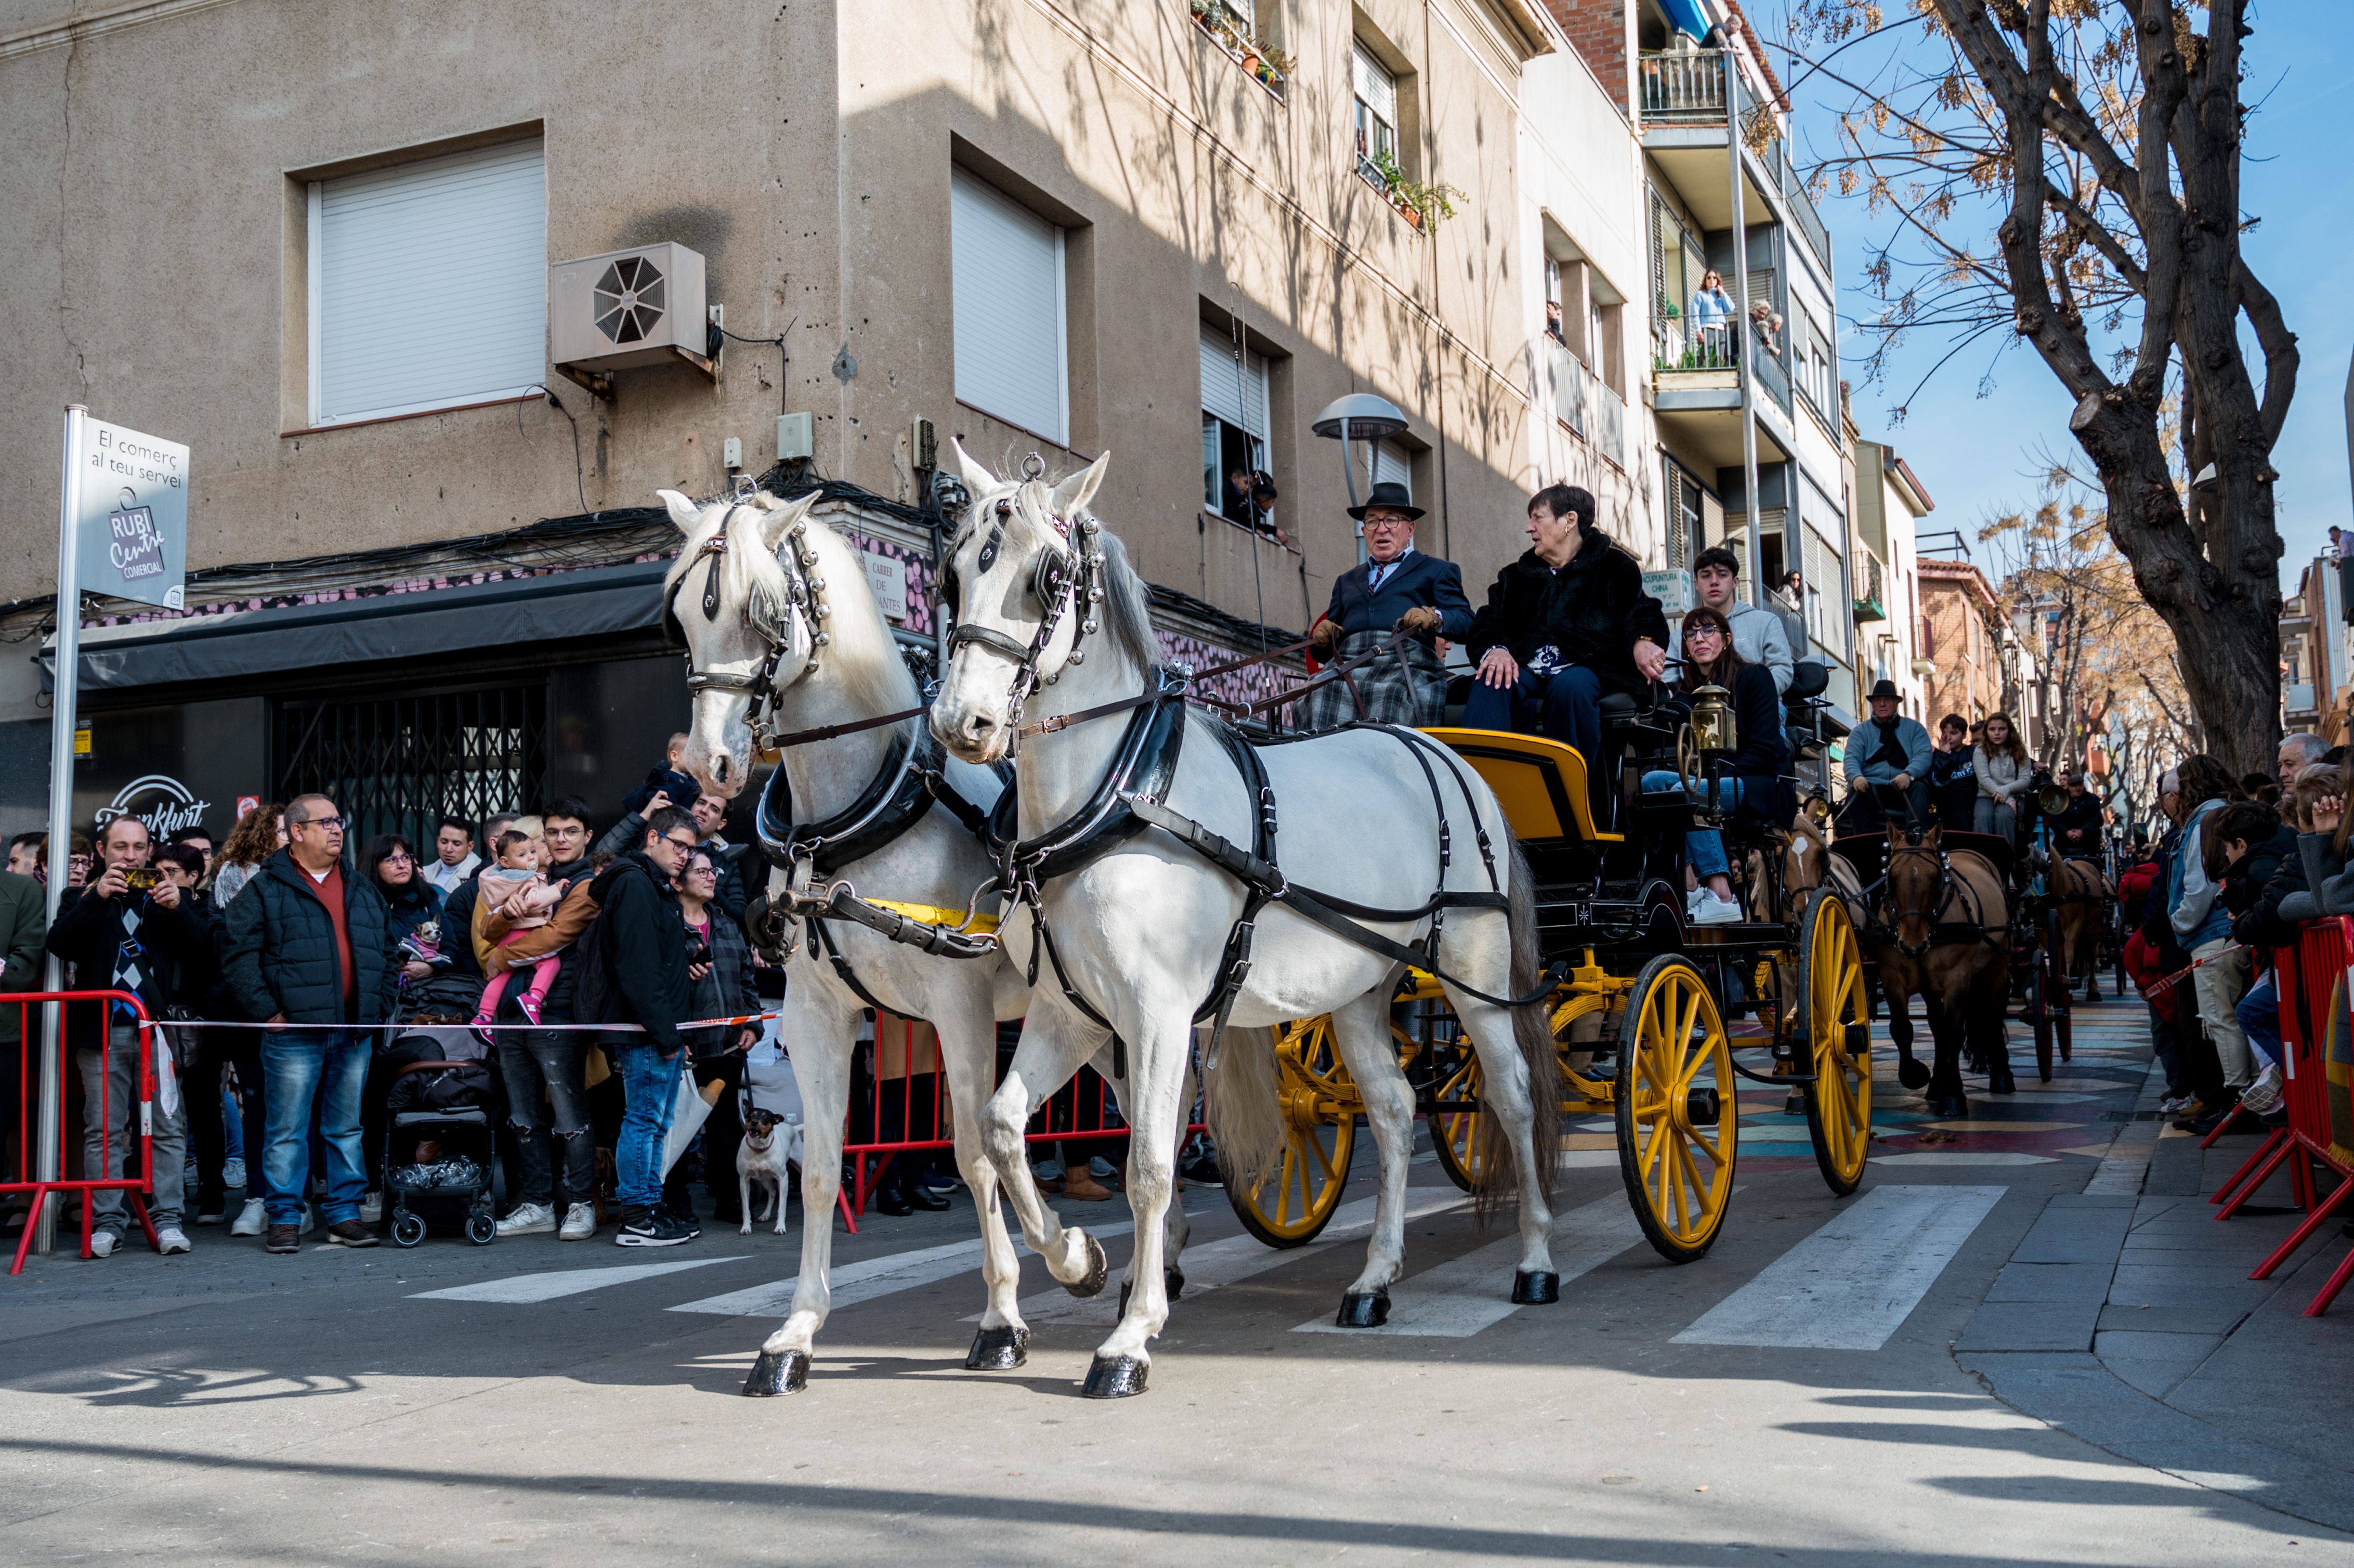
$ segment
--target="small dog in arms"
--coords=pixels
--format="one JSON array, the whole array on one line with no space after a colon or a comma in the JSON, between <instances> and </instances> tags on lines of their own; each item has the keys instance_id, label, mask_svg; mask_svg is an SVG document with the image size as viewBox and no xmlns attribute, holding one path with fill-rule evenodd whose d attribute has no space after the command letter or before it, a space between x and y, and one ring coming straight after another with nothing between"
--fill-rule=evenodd
<instances>
[{"instance_id":1,"label":"small dog in arms","mask_svg":"<svg viewBox=\"0 0 2354 1568\"><path fill-rule=\"evenodd\" d=\"M743 1116L744 1135L737 1157L743 1219L738 1234L750 1234L755 1217L754 1192L756 1183L768 1187L774 1205L774 1234L786 1234L784 1199L789 1167L787 1134L799 1129L788 1128L777 1113L755 1107L747 1108Z\"/></svg>"}]
</instances>

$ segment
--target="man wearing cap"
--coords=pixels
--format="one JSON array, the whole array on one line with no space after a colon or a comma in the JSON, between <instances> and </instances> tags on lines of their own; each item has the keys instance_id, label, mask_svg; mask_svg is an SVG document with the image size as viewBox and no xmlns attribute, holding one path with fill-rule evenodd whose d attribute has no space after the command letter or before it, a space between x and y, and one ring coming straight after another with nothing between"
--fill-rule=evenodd
<instances>
[{"instance_id":1,"label":"man wearing cap","mask_svg":"<svg viewBox=\"0 0 2354 1568\"><path fill-rule=\"evenodd\" d=\"M1541 732L1593 758L1600 742L1600 698L1610 692L1638 692L1664 671L1669 633L1660 600L1643 592L1640 563L1596 526L1594 496L1580 487L1554 484L1538 492L1529 503L1525 530L1532 547L1500 571L1465 641L1479 671L1463 718L1467 727Z\"/></svg>"},{"instance_id":2,"label":"man wearing cap","mask_svg":"<svg viewBox=\"0 0 2354 1568\"><path fill-rule=\"evenodd\" d=\"M1844 832L1877 832L1888 820L1878 796L1878 786L1891 786L1911 802L1911 817L1899 819L1926 825L1933 747L1927 730L1917 721L1899 714L1900 693L1893 682L1882 678L1869 692L1870 718L1850 733L1845 741L1844 771L1850 795L1840 823Z\"/></svg>"},{"instance_id":3,"label":"man wearing cap","mask_svg":"<svg viewBox=\"0 0 2354 1568\"><path fill-rule=\"evenodd\" d=\"M1310 649L1320 662L1341 661L1381 647L1398 629L1412 633L1396 648L1317 688L1299 705L1301 728L1324 729L1358 720L1428 727L1442 719L1447 677L1434 641L1440 636L1459 641L1470 631L1474 619L1457 565L1414 550L1415 523L1424 514L1399 482L1375 483L1366 503L1348 514L1361 524L1368 559L1336 577L1328 609L1310 631Z\"/></svg>"}]
</instances>

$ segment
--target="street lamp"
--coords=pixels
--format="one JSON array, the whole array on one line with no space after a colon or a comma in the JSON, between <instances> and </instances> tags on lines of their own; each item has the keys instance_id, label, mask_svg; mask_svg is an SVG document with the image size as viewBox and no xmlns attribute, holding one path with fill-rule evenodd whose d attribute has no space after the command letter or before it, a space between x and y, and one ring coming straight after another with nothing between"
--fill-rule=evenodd
<instances>
[{"instance_id":1,"label":"street lamp","mask_svg":"<svg viewBox=\"0 0 2354 1568\"><path fill-rule=\"evenodd\" d=\"M1396 406L1377 395L1361 392L1345 395L1325 407L1310 427L1316 436L1341 440L1344 475L1352 508L1363 503L1355 487L1348 444L1352 438L1372 442L1401 435L1409 428L1407 418ZM1368 451L1368 484L1373 482L1374 457L1370 446Z\"/></svg>"}]
</instances>

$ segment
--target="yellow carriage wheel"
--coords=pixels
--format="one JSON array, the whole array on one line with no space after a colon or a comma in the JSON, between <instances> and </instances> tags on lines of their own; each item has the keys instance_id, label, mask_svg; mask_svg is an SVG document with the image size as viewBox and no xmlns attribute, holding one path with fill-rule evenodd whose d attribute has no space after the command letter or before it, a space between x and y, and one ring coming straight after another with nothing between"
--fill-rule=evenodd
<instances>
[{"instance_id":1,"label":"yellow carriage wheel","mask_svg":"<svg viewBox=\"0 0 2354 1568\"><path fill-rule=\"evenodd\" d=\"M1352 1160L1359 1096L1334 1046L1330 1014L1285 1026L1277 1041L1278 1112L1284 1128L1284 1144L1276 1167L1253 1181L1229 1177L1226 1191L1230 1204L1246 1229L1266 1245L1282 1249L1304 1245L1320 1234L1340 1204Z\"/></svg>"},{"instance_id":2,"label":"yellow carriage wheel","mask_svg":"<svg viewBox=\"0 0 2354 1568\"><path fill-rule=\"evenodd\" d=\"M1815 1082L1806 1086L1808 1129L1819 1169L1833 1192L1843 1197L1860 1186L1869 1153L1872 1120L1872 1061L1868 1002L1859 944L1845 904L1829 887L1818 888L1800 910L1797 1041L1807 1045Z\"/></svg>"},{"instance_id":3,"label":"yellow carriage wheel","mask_svg":"<svg viewBox=\"0 0 2354 1568\"><path fill-rule=\"evenodd\" d=\"M1691 1262L1705 1254L1722 1226L1732 1192L1739 1116L1730 1044L1717 1002L1698 970L1680 955L1663 954L1645 966L1630 989L1620 1032L1615 1114L1622 1172L1639 1225L1656 1250L1672 1263Z\"/></svg>"}]
</instances>

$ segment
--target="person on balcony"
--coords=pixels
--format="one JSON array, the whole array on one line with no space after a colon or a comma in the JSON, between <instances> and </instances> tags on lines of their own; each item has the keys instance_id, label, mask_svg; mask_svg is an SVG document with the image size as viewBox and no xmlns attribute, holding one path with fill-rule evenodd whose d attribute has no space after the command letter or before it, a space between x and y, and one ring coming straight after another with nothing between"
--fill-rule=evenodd
<instances>
[{"instance_id":1,"label":"person on balcony","mask_svg":"<svg viewBox=\"0 0 2354 1568\"><path fill-rule=\"evenodd\" d=\"M1738 313L1736 304L1724 290L1721 274L1712 268L1703 273L1701 285L1690 301L1689 318L1695 340L1708 363L1729 363L1734 349L1729 326Z\"/></svg>"},{"instance_id":2,"label":"person on balcony","mask_svg":"<svg viewBox=\"0 0 2354 1568\"><path fill-rule=\"evenodd\" d=\"M1419 553L1412 546L1416 523L1425 513L1412 504L1405 485L1385 481L1374 485L1365 503L1348 512L1362 527L1368 559L1336 577L1328 609L1310 630L1310 650L1320 662L1344 660L1380 648L1400 629L1410 633L1392 655L1383 655L1313 689L1299 707L1301 728L1325 730L1357 720L1429 727L1442 718L1447 681L1438 639L1462 640L1472 629L1473 615L1456 564Z\"/></svg>"},{"instance_id":3,"label":"person on balcony","mask_svg":"<svg viewBox=\"0 0 2354 1568\"><path fill-rule=\"evenodd\" d=\"M1596 526L1594 496L1583 488L1554 484L1538 492L1529 503L1525 530L1532 547L1500 573L1465 641L1479 672L1463 718L1468 727L1541 733L1593 758L1600 741L1600 698L1609 692L1639 692L1666 670L1669 634L1661 601L1643 591L1641 567L1635 557Z\"/></svg>"}]
</instances>

